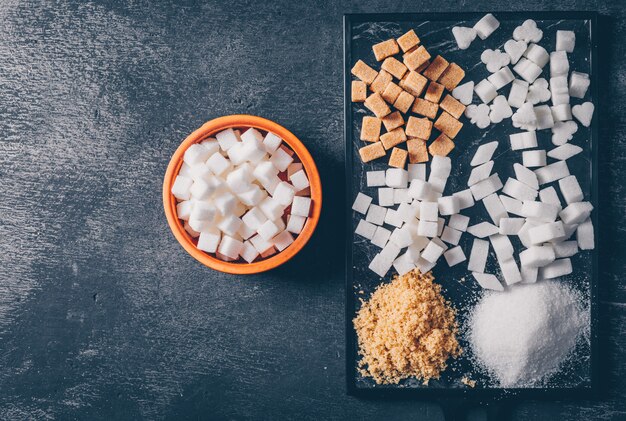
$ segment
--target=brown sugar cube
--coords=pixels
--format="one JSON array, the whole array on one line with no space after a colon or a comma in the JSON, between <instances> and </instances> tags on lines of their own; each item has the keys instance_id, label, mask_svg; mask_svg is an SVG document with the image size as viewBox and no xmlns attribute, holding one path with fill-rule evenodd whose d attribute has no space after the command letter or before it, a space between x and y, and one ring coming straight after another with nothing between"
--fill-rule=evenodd
<instances>
[{"instance_id":1,"label":"brown sugar cube","mask_svg":"<svg viewBox=\"0 0 626 421\"><path fill-rule=\"evenodd\" d=\"M298 163L290 163L287 169L287 177L289 177L299 171L303 169L303 164L298 162Z\"/></svg>"},{"instance_id":2,"label":"brown sugar cube","mask_svg":"<svg viewBox=\"0 0 626 421\"><path fill-rule=\"evenodd\" d=\"M395 102L398 97L403 91L399 86L392 82L390 82L382 93L381 95L385 101L391 104Z\"/></svg>"},{"instance_id":3,"label":"brown sugar cube","mask_svg":"<svg viewBox=\"0 0 626 421\"><path fill-rule=\"evenodd\" d=\"M354 66L351 70L352 74L368 85L372 83L376 77L378 73L377 71L373 69L361 60L358 60Z\"/></svg>"},{"instance_id":4,"label":"brown sugar cube","mask_svg":"<svg viewBox=\"0 0 626 421\"><path fill-rule=\"evenodd\" d=\"M408 157L411 164L426 162L429 160L429 157L425 140L415 138L413 139L408 139L407 142Z\"/></svg>"},{"instance_id":5,"label":"brown sugar cube","mask_svg":"<svg viewBox=\"0 0 626 421\"><path fill-rule=\"evenodd\" d=\"M430 65L430 61L426 61L420 66L416 69L415 68L415 72L420 73L421 73Z\"/></svg>"},{"instance_id":6,"label":"brown sugar cube","mask_svg":"<svg viewBox=\"0 0 626 421\"><path fill-rule=\"evenodd\" d=\"M360 138L362 140L370 142L376 142L379 140L382 122L379 118L375 117L367 116L363 116Z\"/></svg>"},{"instance_id":7,"label":"brown sugar cube","mask_svg":"<svg viewBox=\"0 0 626 421\"><path fill-rule=\"evenodd\" d=\"M430 82L430 83L424 96L424 99L434 103L438 103L444 91L444 86L436 82Z\"/></svg>"},{"instance_id":8,"label":"brown sugar cube","mask_svg":"<svg viewBox=\"0 0 626 421\"><path fill-rule=\"evenodd\" d=\"M396 100L393 105L399 111L406 114L415 100L415 97L406 91L402 91Z\"/></svg>"},{"instance_id":9,"label":"brown sugar cube","mask_svg":"<svg viewBox=\"0 0 626 421\"><path fill-rule=\"evenodd\" d=\"M366 99L364 103L367 108L371 111L379 118L381 118L389 114L391 111L386 102L385 102L380 94L376 92L371 95Z\"/></svg>"},{"instance_id":10,"label":"brown sugar cube","mask_svg":"<svg viewBox=\"0 0 626 421\"><path fill-rule=\"evenodd\" d=\"M449 63L446 59L439 55L435 57L435 58L429 66L424 70L422 74L426 77L432 81L437 81L441 75L445 70L448 67Z\"/></svg>"},{"instance_id":11,"label":"brown sugar cube","mask_svg":"<svg viewBox=\"0 0 626 421\"><path fill-rule=\"evenodd\" d=\"M420 74L412 71L407 76L404 80L404 84L403 88L410 93L416 97L420 96L427 84L427 79Z\"/></svg>"},{"instance_id":12,"label":"brown sugar cube","mask_svg":"<svg viewBox=\"0 0 626 421\"><path fill-rule=\"evenodd\" d=\"M404 57L404 63L409 69L414 71L418 68L425 62L430 59L430 55L424 46L419 46L416 50L409 53Z\"/></svg>"},{"instance_id":13,"label":"brown sugar cube","mask_svg":"<svg viewBox=\"0 0 626 421\"><path fill-rule=\"evenodd\" d=\"M407 71L407 67L400 61L393 57L388 57L382 62L381 68L389 73L398 79L402 79L402 78Z\"/></svg>"},{"instance_id":14,"label":"brown sugar cube","mask_svg":"<svg viewBox=\"0 0 626 421\"><path fill-rule=\"evenodd\" d=\"M306 187L305 189L301 190L294 195L298 196L303 196L310 197L311 195L310 187Z\"/></svg>"},{"instance_id":15,"label":"brown sugar cube","mask_svg":"<svg viewBox=\"0 0 626 421\"><path fill-rule=\"evenodd\" d=\"M393 76L389 73L383 70L381 70L373 81L370 86L371 91L374 92L382 93L388 84L393 80Z\"/></svg>"},{"instance_id":16,"label":"brown sugar cube","mask_svg":"<svg viewBox=\"0 0 626 421\"><path fill-rule=\"evenodd\" d=\"M459 83L464 77L465 73L463 69L455 63L451 63L444 71L438 80L439 83L443 85L448 91L452 91Z\"/></svg>"},{"instance_id":17,"label":"brown sugar cube","mask_svg":"<svg viewBox=\"0 0 626 421\"><path fill-rule=\"evenodd\" d=\"M389 162L389 166L404 169L406 162L408 154L406 150L394 147L390 155Z\"/></svg>"},{"instance_id":18,"label":"brown sugar cube","mask_svg":"<svg viewBox=\"0 0 626 421\"><path fill-rule=\"evenodd\" d=\"M404 125L404 119L399 111L395 111L382 119L382 122L388 132L393 130Z\"/></svg>"},{"instance_id":19,"label":"brown sugar cube","mask_svg":"<svg viewBox=\"0 0 626 421\"><path fill-rule=\"evenodd\" d=\"M417 98L413 104L412 111L417 114L427 117L433 120L435 119L439 106L438 104L429 101L421 98Z\"/></svg>"},{"instance_id":20,"label":"brown sugar cube","mask_svg":"<svg viewBox=\"0 0 626 421\"><path fill-rule=\"evenodd\" d=\"M453 141L447 136L442 132L430 145L428 149L431 155L435 155L446 156L454 149L455 145Z\"/></svg>"},{"instance_id":21,"label":"brown sugar cube","mask_svg":"<svg viewBox=\"0 0 626 421\"><path fill-rule=\"evenodd\" d=\"M415 137L420 139L427 140L430 136L432 128L433 122L425 118L418 118L410 116L407 123L406 128L406 133L408 136Z\"/></svg>"},{"instance_id":22,"label":"brown sugar cube","mask_svg":"<svg viewBox=\"0 0 626 421\"><path fill-rule=\"evenodd\" d=\"M381 142L377 142L363 147L359 149L359 154L363 162L369 162L375 159L385 156L386 152Z\"/></svg>"},{"instance_id":23,"label":"brown sugar cube","mask_svg":"<svg viewBox=\"0 0 626 421\"><path fill-rule=\"evenodd\" d=\"M467 107L461 103L455 98L452 95L448 94L440 104L441 108L446 111L455 118L459 119Z\"/></svg>"},{"instance_id":24,"label":"brown sugar cube","mask_svg":"<svg viewBox=\"0 0 626 421\"><path fill-rule=\"evenodd\" d=\"M376 44L372 47L375 57L377 61L381 61L388 57L392 56L399 53L400 51L398 44L395 39L390 39L383 42Z\"/></svg>"},{"instance_id":25,"label":"brown sugar cube","mask_svg":"<svg viewBox=\"0 0 626 421\"><path fill-rule=\"evenodd\" d=\"M403 142L407 139L406 135L402 127L400 127L395 129L380 136L380 139L384 148L387 150Z\"/></svg>"},{"instance_id":26,"label":"brown sugar cube","mask_svg":"<svg viewBox=\"0 0 626 421\"><path fill-rule=\"evenodd\" d=\"M413 29L411 29L406 33L398 38L397 43L404 53L408 51L419 44L420 40Z\"/></svg>"},{"instance_id":27,"label":"brown sugar cube","mask_svg":"<svg viewBox=\"0 0 626 421\"><path fill-rule=\"evenodd\" d=\"M452 139L457 135L461 128L464 125L448 113L444 111L434 123L435 128L445 134ZM408 131L408 124L407 129Z\"/></svg>"},{"instance_id":28,"label":"brown sugar cube","mask_svg":"<svg viewBox=\"0 0 626 421\"><path fill-rule=\"evenodd\" d=\"M364 82L360 81L352 81L351 88L351 98L352 102L364 102L367 96L367 86Z\"/></svg>"}]
</instances>

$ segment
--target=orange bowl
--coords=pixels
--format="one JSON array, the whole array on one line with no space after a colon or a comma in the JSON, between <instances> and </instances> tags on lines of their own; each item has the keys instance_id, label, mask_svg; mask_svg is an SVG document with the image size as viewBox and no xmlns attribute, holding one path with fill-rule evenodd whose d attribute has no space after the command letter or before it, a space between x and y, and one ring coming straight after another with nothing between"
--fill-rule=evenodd
<instances>
[{"instance_id":1,"label":"orange bowl","mask_svg":"<svg viewBox=\"0 0 626 421\"><path fill-rule=\"evenodd\" d=\"M218 271L234 274L250 274L263 272L279 266L289 260L302 249L311 237L317 225L320 216L322 201L321 183L318 171L313 159L307 149L297 137L284 127L272 121L260 117L248 115L233 115L217 118L209 121L188 136L181 144L174 153L166 171L163 184L163 204L168 223L176 239L190 255L203 264ZM172 185L182 165L185 151L192 145L212 136L220 131L230 128L247 128L252 127L278 135L294 152L300 160L309 179L312 204L310 215L301 231L292 244L282 251L268 258L250 263L240 263L223 261L198 249L176 215L176 201L171 192Z\"/></svg>"}]
</instances>

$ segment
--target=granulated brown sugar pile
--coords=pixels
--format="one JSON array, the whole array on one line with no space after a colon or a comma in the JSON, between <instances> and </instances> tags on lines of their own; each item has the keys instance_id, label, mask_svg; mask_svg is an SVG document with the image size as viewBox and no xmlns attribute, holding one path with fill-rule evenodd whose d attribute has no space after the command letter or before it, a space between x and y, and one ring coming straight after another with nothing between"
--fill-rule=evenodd
<instances>
[{"instance_id":1,"label":"granulated brown sugar pile","mask_svg":"<svg viewBox=\"0 0 626 421\"><path fill-rule=\"evenodd\" d=\"M433 282L431 273L423 275L416 269L402 276L394 278L391 283L379 286L368 302L362 302L362 306L353 322L358 336L359 352L362 358L359 363L359 371L363 376L371 377L379 384L397 384L400 380L410 377L415 377L427 383L431 378L438 378L447 365L448 358L457 356L462 352L456 337L458 326L455 320L455 311L441 294L441 286Z\"/></svg>"}]
</instances>

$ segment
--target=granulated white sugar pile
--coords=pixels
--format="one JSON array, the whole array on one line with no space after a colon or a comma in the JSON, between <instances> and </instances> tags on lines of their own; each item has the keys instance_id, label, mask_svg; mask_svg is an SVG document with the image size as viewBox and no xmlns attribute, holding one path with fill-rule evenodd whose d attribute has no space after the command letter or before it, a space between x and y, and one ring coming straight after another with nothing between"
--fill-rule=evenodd
<instances>
[{"instance_id":1,"label":"granulated white sugar pile","mask_svg":"<svg viewBox=\"0 0 626 421\"><path fill-rule=\"evenodd\" d=\"M557 371L573 350L579 337L587 334L589 326L589 312L582 304L581 295L561 281L544 281L534 284L522 285L511 288L504 292L486 292L476 306L469 320L468 339L478 363L485 368L500 387L534 387Z\"/></svg>"}]
</instances>

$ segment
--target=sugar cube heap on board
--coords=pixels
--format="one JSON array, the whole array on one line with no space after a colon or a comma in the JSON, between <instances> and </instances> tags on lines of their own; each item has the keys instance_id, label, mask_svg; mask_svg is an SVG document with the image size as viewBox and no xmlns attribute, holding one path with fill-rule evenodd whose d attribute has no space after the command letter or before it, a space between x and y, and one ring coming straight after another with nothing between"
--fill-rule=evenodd
<instances>
[{"instance_id":1,"label":"sugar cube heap on board","mask_svg":"<svg viewBox=\"0 0 626 421\"><path fill-rule=\"evenodd\" d=\"M254 127L242 130L228 129L189 147L184 155L182 166L172 186L171 193L177 199L176 213L178 218L183 221L186 232L197 241L197 248L225 261L241 260L250 263L256 260L268 257L289 247L304 227L311 209L310 189L308 176L292 150L284 144L280 137L270 132L263 134ZM363 202L359 202L362 210L368 208Z\"/></svg>"}]
</instances>

